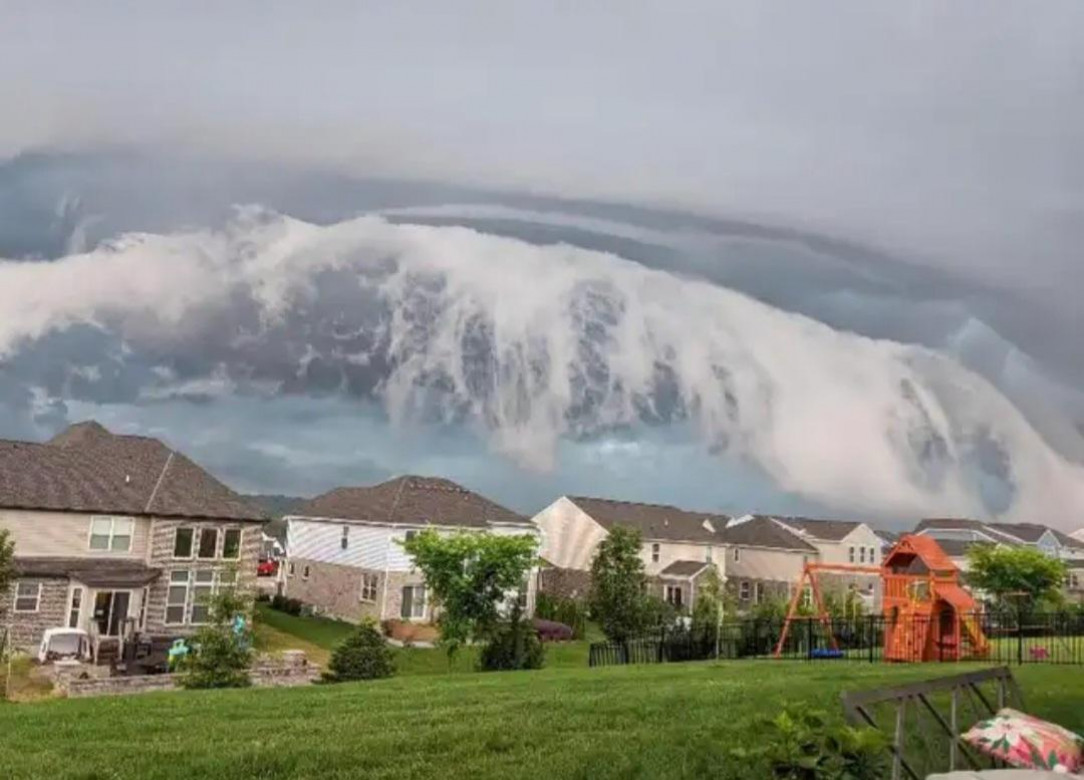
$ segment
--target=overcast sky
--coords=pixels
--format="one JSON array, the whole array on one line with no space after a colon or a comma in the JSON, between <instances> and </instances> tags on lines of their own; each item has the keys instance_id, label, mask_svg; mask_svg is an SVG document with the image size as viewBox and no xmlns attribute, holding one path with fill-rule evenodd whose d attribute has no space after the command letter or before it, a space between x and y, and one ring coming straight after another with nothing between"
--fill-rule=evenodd
<instances>
[{"instance_id":1,"label":"overcast sky","mask_svg":"<svg viewBox=\"0 0 1084 780\"><path fill-rule=\"evenodd\" d=\"M1009 397L1061 454L1074 458L1084 376L1083 315L1078 299L1084 279L1084 7L1080 2L733 3L714 2L473 3L230 3L102 2L91 4L7 3L0 31L0 156L132 148L153 159L196 159L188 176L198 178L200 165L252 164L270 171L323 171L358 177L412 178L507 190L665 206L822 234L895 257L900 268L925 268L925 291L854 293L867 268L823 271L814 296L795 292L796 255L783 272L766 262L744 271L757 249L712 246L711 259L679 235L680 248L642 262L703 277L844 330L934 348L978 372ZM12 212L48 192L58 213L90 195L50 174L18 179L11 167L0 173L0 200ZM94 224L151 230L151 223L118 216L115 200L77 215L68 248L84 249L84 232ZM166 198L175 182L149 175L127 190L132 204ZM26 225L0 225L0 240L24 248L11 237ZM797 478L809 501L838 505ZM171 206L200 198L177 184ZM191 227L191 214L177 212L174 227ZM343 200L342 217L366 210ZM266 207L290 211L268 194ZM64 396L50 390L38 404ZM42 283L27 273L26 290ZM463 208L447 218L465 223Z\"/></svg>"}]
</instances>

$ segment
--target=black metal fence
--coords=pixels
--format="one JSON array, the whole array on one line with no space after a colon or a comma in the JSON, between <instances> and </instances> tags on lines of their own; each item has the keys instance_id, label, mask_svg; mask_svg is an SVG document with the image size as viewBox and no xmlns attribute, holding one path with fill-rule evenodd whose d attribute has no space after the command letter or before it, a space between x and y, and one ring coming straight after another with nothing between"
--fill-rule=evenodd
<instances>
[{"instance_id":1,"label":"black metal fence","mask_svg":"<svg viewBox=\"0 0 1084 780\"><path fill-rule=\"evenodd\" d=\"M724 622L717 631L713 625L697 631L676 630L618 643L609 641L590 645L589 666L676 662L713 659L863 661L970 661L1003 664L1039 663L1084 665L1084 613L1048 613L1024 615L981 613L948 620L937 618L909 618L896 621L881 615L822 621L816 618L799 618L792 620L777 657L776 650L785 627L783 619L749 619Z\"/></svg>"}]
</instances>

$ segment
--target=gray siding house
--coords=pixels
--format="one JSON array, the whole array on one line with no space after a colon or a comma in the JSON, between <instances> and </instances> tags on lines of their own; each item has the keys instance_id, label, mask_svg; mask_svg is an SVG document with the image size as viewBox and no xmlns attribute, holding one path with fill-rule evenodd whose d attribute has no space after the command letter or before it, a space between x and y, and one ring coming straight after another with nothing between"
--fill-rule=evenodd
<instances>
[{"instance_id":1,"label":"gray siding house","mask_svg":"<svg viewBox=\"0 0 1084 780\"><path fill-rule=\"evenodd\" d=\"M66 627L88 630L96 648L117 646L126 631L138 630L154 634L185 635L206 621L205 597L238 577L243 588L254 580L264 514L179 452L152 438L113 434L97 423L76 424L46 443L0 440L0 528L8 529L14 541L16 577L11 593L0 595L0 632L9 634L12 646L26 650L34 648L47 628Z\"/></svg>"}]
</instances>

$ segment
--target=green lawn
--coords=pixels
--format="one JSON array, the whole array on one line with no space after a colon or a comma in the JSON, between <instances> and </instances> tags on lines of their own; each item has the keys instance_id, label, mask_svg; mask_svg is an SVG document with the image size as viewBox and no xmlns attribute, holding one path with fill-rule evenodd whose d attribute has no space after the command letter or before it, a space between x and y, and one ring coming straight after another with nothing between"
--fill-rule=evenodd
<instances>
[{"instance_id":1,"label":"green lawn","mask_svg":"<svg viewBox=\"0 0 1084 780\"><path fill-rule=\"evenodd\" d=\"M351 624L323 618L312 618L292 616L260 604L257 608L256 623L257 647L271 651L295 648L305 650L314 662L325 666L329 654L355 626ZM403 676L475 672L477 663L477 649L468 647L459 652L454 662L450 664L444 651L438 648L404 648L395 650L398 673ZM551 668L584 668L588 662L588 641L547 644L546 665ZM589 640L600 641L596 631L589 629Z\"/></svg>"},{"instance_id":2,"label":"green lawn","mask_svg":"<svg viewBox=\"0 0 1084 780\"><path fill-rule=\"evenodd\" d=\"M810 701L840 718L839 692L959 672L962 666L910 666L750 661L487 674L403 677L378 682L293 689L165 693L115 699L57 700L0 707L0 763L5 778L232 778L509 778L759 778L766 774L762 767L744 766L728 758L731 747L757 741L756 714L776 712L784 701ZM1076 669L1034 666L1017 671L1031 711L1084 731L1084 676Z\"/></svg>"}]
</instances>

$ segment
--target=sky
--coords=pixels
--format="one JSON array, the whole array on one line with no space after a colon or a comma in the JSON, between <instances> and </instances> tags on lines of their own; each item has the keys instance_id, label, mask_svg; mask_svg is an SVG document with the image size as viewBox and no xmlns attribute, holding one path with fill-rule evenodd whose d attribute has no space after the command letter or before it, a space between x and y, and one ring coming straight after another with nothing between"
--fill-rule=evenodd
<instances>
[{"instance_id":1,"label":"sky","mask_svg":"<svg viewBox=\"0 0 1084 780\"><path fill-rule=\"evenodd\" d=\"M243 490L305 494L418 470L456 478L530 514L561 493L608 495L725 511L803 512L867 518L902 526L928 514L975 514L1084 527L1084 344L1081 340L1084 226L1084 9L1078 2L1008 3L457 3L321 3L320 14L294 3L11 3L0 38L0 406L0 435L38 439L83 416L170 439Z\"/></svg>"}]
</instances>

